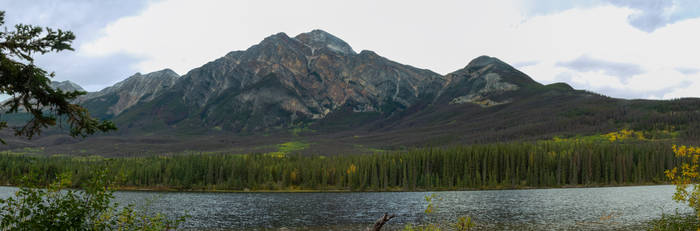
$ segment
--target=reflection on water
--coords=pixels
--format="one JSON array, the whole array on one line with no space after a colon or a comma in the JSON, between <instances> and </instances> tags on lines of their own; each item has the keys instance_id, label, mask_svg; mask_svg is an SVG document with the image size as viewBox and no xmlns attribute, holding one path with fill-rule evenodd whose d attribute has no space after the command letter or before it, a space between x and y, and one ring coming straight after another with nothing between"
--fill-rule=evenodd
<instances>
[{"instance_id":1,"label":"reflection on water","mask_svg":"<svg viewBox=\"0 0 700 231\"><path fill-rule=\"evenodd\" d=\"M446 219L454 222L459 216L470 216L479 224L495 229L631 229L659 216L662 212L673 213L677 207L682 212L691 211L686 207L671 200L674 186L637 186L629 187L550 189L520 190L434 192L441 199L435 214L428 217L423 212L426 206L424 197L432 192L377 192L355 193L207 193L119 192L115 194L119 203L149 204L153 210L172 215L182 215L187 214L191 216L185 225L192 229L273 229L283 227L307 229L314 226L320 229L349 229L369 225L385 212L396 213L397 217L390 222L392 228L399 228L408 223L421 223L433 219ZM6 197L16 188L0 187L0 197Z\"/></svg>"}]
</instances>

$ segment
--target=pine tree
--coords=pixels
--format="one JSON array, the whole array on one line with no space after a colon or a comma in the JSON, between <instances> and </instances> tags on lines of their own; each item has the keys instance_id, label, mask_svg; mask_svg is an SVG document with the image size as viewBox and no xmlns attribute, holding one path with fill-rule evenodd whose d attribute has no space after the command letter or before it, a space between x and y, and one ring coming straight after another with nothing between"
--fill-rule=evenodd
<instances>
[{"instance_id":1,"label":"pine tree","mask_svg":"<svg viewBox=\"0 0 700 231\"><path fill-rule=\"evenodd\" d=\"M30 138L41 133L41 131L49 126L53 126L60 122L65 121L69 126L71 136L86 136L101 131L115 130L116 126L111 121L99 121L91 116L87 110L79 105L69 102L86 92L66 92L51 88L49 79L55 75L46 71L34 65L34 54L44 54L50 52L58 52L66 50L73 50L71 43L76 37L71 31L56 30L30 25L19 24L15 26L15 31L0 31L0 93L12 96L1 106L7 110L3 113L17 113L25 110L31 118L22 126L15 128L15 135ZM4 25L4 11L0 11L0 26ZM8 127L7 121L0 121L0 130ZM0 142L5 143L1 138Z\"/></svg>"}]
</instances>

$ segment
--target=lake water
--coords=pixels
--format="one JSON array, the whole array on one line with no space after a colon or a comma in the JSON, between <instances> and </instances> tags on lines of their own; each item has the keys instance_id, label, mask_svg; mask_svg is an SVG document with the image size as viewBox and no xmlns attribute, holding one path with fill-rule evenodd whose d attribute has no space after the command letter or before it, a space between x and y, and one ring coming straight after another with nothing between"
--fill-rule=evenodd
<instances>
[{"instance_id":1,"label":"lake water","mask_svg":"<svg viewBox=\"0 0 700 231\"><path fill-rule=\"evenodd\" d=\"M115 192L116 200L121 203L148 204L152 210L171 215L190 215L185 228L201 230L274 230L284 227L294 230L356 230L371 224L385 212L394 213L398 216L390 222L390 229L398 229L409 223L415 224L439 220L455 221L459 216L469 216L483 228L502 230L544 229L548 230L617 229L636 229L651 219L658 218L662 213L689 212L687 206L673 202L671 198L675 186L655 186L515 190L433 192L438 197L436 212L430 215L423 213L427 205L424 197L432 192L374 192L352 193L198 193L176 192ZM8 197L16 188L0 187L0 197Z\"/></svg>"}]
</instances>

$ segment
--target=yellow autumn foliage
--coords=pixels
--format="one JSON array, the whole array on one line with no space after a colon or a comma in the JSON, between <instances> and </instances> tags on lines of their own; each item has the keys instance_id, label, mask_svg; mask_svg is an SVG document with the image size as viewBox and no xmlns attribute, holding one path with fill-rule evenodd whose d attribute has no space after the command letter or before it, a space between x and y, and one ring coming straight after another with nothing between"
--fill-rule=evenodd
<instances>
[{"instance_id":1,"label":"yellow autumn foliage","mask_svg":"<svg viewBox=\"0 0 700 231\"><path fill-rule=\"evenodd\" d=\"M636 138L638 140L645 140L644 134L642 132L634 131L635 130L622 129L621 131L608 133L604 136L611 142L618 141L632 138Z\"/></svg>"},{"instance_id":2,"label":"yellow autumn foliage","mask_svg":"<svg viewBox=\"0 0 700 231\"><path fill-rule=\"evenodd\" d=\"M700 220L700 188L698 184L700 181L700 174L698 171L700 156L700 147L686 146L681 146L673 145L672 149L676 157L682 158L685 162L681 164L680 169L678 166L664 172L666 176L676 187L676 191L674 194L673 199L676 201L688 203L689 206L695 210L696 215Z\"/></svg>"},{"instance_id":3,"label":"yellow autumn foliage","mask_svg":"<svg viewBox=\"0 0 700 231\"><path fill-rule=\"evenodd\" d=\"M351 164L346 171L347 174L352 174L356 172L357 172L357 166L353 164Z\"/></svg>"},{"instance_id":4,"label":"yellow autumn foliage","mask_svg":"<svg viewBox=\"0 0 700 231\"><path fill-rule=\"evenodd\" d=\"M298 181L298 174L299 174L297 169L294 169L294 170L290 172L290 180L295 183Z\"/></svg>"}]
</instances>

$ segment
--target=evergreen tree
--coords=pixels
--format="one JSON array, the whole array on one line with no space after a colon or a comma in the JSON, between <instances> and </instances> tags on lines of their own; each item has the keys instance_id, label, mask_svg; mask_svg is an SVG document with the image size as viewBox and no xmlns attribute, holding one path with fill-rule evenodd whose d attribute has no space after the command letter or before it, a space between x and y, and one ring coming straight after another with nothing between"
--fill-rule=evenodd
<instances>
[{"instance_id":1,"label":"evergreen tree","mask_svg":"<svg viewBox=\"0 0 700 231\"><path fill-rule=\"evenodd\" d=\"M30 138L41 133L42 129L52 126L64 121L68 124L72 136L84 136L92 134L98 131L107 131L116 129L115 125L109 121L100 121L91 117L88 111L79 105L71 103L70 101L86 93L77 91L69 92L51 88L49 79L55 75L35 66L33 54L44 54L50 52L58 52L66 50L73 50L71 43L75 38L74 34L69 31L57 30L30 25L19 24L15 26L13 31L0 31L0 93L12 96L2 106L4 113L17 113L25 110L30 116L25 125L15 128L15 135ZM4 25L4 11L0 11L0 26ZM7 121L0 121L0 129L9 127ZM5 143L1 138L0 142Z\"/></svg>"}]
</instances>

